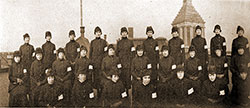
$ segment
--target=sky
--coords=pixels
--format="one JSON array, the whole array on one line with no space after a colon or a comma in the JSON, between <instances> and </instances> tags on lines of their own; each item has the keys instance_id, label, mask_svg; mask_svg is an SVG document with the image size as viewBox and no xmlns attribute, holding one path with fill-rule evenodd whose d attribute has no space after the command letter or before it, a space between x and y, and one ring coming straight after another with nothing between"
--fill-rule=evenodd
<instances>
[{"instance_id":1,"label":"sky","mask_svg":"<svg viewBox=\"0 0 250 108\"><path fill-rule=\"evenodd\" d=\"M80 28L80 0L0 0L0 52L6 52L18 50L23 43L23 35L28 32L31 37L30 43L36 47L40 47L45 41L44 37L46 31L52 31L52 42L55 43L57 48L64 47L69 40L68 32L74 29L78 38L80 34L79 26ZM107 41L110 43L115 43L120 36L120 27L134 27L134 37L146 37L145 31L147 26L152 26L155 32L154 37L164 37L168 40L171 39L171 24L181 8L184 0L83 0L83 25L85 26L86 36L90 41L94 38L94 28L97 26L101 27L103 34L107 34ZM205 24L205 36L208 44L210 44L210 39L214 36L213 29L216 24L221 25L222 31L222 35L225 36L227 43L227 50L231 49L232 40L237 37L236 32L237 25L241 25L245 30L245 36L250 40L250 17L249 13L250 7L250 0L193 0L192 3L195 8L199 13L206 23Z\"/></svg>"}]
</instances>

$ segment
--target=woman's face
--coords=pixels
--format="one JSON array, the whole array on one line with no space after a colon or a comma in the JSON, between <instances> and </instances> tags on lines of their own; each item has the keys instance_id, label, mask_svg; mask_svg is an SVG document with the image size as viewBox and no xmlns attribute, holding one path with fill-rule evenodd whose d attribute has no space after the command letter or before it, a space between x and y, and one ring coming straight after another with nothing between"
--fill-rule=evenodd
<instances>
[{"instance_id":1,"label":"woman's face","mask_svg":"<svg viewBox=\"0 0 250 108\"><path fill-rule=\"evenodd\" d=\"M139 57L143 56L143 50L139 50L138 49L137 54Z\"/></svg>"},{"instance_id":2,"label":"woman's face","mask_svg":"<svg viewBox=\"0 0 250 108\"><path fill-rule=\"evenodd\" d=\"M202 33L201 29L197 29L196 31L196 35L201 35Z\"/></svg>"}]
</instances>

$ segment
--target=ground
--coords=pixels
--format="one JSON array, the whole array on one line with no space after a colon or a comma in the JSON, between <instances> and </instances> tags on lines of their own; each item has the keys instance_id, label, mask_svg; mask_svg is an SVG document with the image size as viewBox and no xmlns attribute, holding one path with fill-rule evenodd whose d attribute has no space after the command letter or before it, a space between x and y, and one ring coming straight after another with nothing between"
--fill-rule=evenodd
<instances>
[{"instance_id":1,"label":"ground","mask_svg":"<svg viewBox=\"0 0 250 108\"><path fill-rule=\"evenodd\" d=\"M8 98L9 100L8 95L9 97L8 91L8 87L9 83L8 78L8 73L0 73L0 106L8 106Z\"/></svg>"}]
</instances>

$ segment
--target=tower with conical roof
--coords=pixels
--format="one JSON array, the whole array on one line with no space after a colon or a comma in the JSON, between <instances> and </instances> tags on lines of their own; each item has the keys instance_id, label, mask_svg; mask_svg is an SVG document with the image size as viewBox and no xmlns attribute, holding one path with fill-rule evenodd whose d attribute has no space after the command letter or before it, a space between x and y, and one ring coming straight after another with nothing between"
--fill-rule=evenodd
<instances>
[{"instance_id":1,"label":"tower with conical roof","mask_svg":"<svg viewBox=\"0 0 250 108\"><path fill-rule=\"evenodd\" d=\"M192 0L183 0L183 5L178 14L175 18L173 22L172 21L172 26L177 26L179 29L180 36L184 41L185 46L190 46L192 38L195 36L195 28L198 24L199 25L202 27L202 32L203 30L202 36L205 37L205 22L199 14L195 9L193 5L192 4Z\"/></svg>"}]
</instances>

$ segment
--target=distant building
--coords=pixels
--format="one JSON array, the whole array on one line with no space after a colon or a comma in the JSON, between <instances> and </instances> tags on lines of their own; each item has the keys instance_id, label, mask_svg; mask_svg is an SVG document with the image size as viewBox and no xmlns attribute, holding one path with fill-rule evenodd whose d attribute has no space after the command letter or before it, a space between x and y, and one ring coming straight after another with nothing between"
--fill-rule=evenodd
<instances>
[{"instance_id":1,"label":"distant building","mask_svg":"<svg viewBox=\"0 0 250 108\"><path fill-rule=\"evenodd\" d=\"M195 9L193 5L192 4L192 0L183 0L183 5L179 12L172 23L172 26L177 26L179 29L180 36L184 41L184 43L186 47L187 50L190 45L193 37L194 35L195 37L195 28L198 24L199 25L202 27L202 32L203 30L202 36L205 37L205 22L199 14Z\"/></svg>"}]
</instances>

